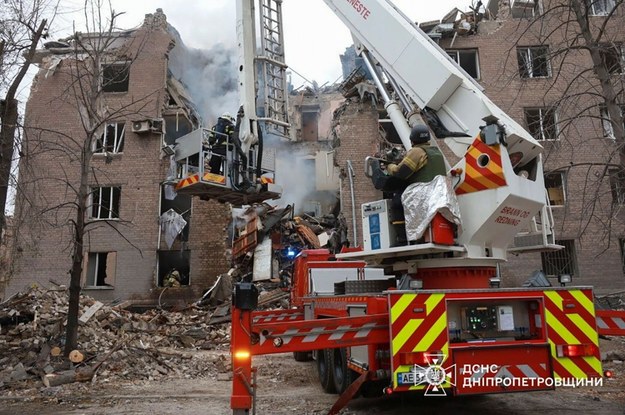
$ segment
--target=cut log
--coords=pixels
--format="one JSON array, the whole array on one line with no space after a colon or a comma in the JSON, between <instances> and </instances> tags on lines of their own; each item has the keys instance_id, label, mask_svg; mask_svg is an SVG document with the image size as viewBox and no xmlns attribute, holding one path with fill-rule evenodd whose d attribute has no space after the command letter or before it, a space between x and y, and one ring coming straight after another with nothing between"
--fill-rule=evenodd
<instances>
[{"instance_id":1,"label":"cut log","mask_svg":"<svg viewBox=\"0 0 625 415\"><path fill-rule=\"evenodd\" d=\"M83 361L84 359L84 354L77 350L72 350L69 355L69 358L71 362L75 363L79 363Z\"/></svg>"},{"instance_id":2,"label":"cut log","mask_svg":"<svg viewBox=\"0 0 625 415\"><path fill-rule=\"evenodd\" d=\"M94 370L90 368L83 368L76 370L70 370L57 373L46 374L42 378L43 384L47 387L52 387L70 383L79 382L86 382L92 379L94 374Z\"/></svg>"},{"instance_id":3,"label":"cut log","mask_svg":"<svg viewBox=\"0 0 625 415\"><path fill-rule=\"evenodd\" d=\"M60 347L56 346L51 349L50 354L55 357L57 357L61 355L62 351Z\"/></svg>"}]
</instances>

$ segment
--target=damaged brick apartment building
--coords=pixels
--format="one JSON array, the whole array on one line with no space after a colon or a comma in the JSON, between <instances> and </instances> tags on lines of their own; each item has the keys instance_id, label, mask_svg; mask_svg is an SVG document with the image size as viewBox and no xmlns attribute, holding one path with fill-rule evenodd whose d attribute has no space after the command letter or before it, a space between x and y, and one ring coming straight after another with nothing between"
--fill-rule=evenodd
<instances>
[{"instance_id":1,"label":"damaged brick apartment building","mask_svg":"<svg viewBox=\"0 0 625 415\"><path fill-rule=\"evenodd\" d=\"M103 300L128 299L152 301L160 294L164 276L174 269L178 270L183 288L163 294L187 300L197 298L212 282L216 275L227 270L225 230L230 219L230 212L222 205L173 194L167 179L170 175L170 159L162 148L199 126L199 116L184 85L172 74L170 60L183 45L176 44L176 34L169 26L161 9L149 15L138 29L110 33L106 35L85 33L66 41L48 42L38 54L39 71L33 84L25 115L25 136L20 164L19 188L14 219L15 240L12 275L6 287L6 297L34 283L45 286L67 284L72 254L70 221L75 219L74 209L66 207L76 202L75 190L80 180L81 157L86 151L85 111L98 111L101 122L90 150L88 221L85 238L82 287L89 295ZM172 210L184 229L175 240L168 236L160 218ZM96 48L105 43L105 51ZM88 97L81 101L77 96Z\"/></svg>"},{"instance_id":2,"label":"damaged brick apartment building","mask_svg":"<svg viewBox=\"0 0 625 415\"><path fill-rule=\"evenodd\" d=\"M95 78L94 108L105 110L94 144L90 147L89 191L82 280L83 292L102 301L129 300L138 304L197 300L230 266L232 206L175 193L172 186L175 169L169 150L177 139L202 126L197 104L205 98L186 86L190 83L200 84L214 97L236 92L236 72L233 68L229 79L207 79L195 68L180 69L199 51L187 51L176 30L167 23L166 16L160 10L146 16L142 26L132 30L108 33L84 33L77 39L46 43L37 55L39 71L33 84L26 110L26 133L21 157L19 186L14 219L11 276L4 284L5 298L35 283L44 286L68 284L72 253L70 221L75 219L75 212L65 207L74 203L85 136L80 109L83 92L77 79ZM289 155L278 160L278 180L285 185L283 204L295 204L299 210L317 217L337 209L339 178L331 146L332 113L344 99L337 91L322 94L302 85L291 97L294 141L283 150ZM102 39L109 44L96 59L101 60L96 71L76 70L85 57L95 60L93 54L77 52L78 44L97 44ZM236 69L235 54L217 47L209 53L224 53L216 62ZM180 277L180 286L170 287L166 278L174 270ZM195 66L207 65L213 57L203 55ZM214 117L231 108L211 108ZM182 230L170 227L164 224L181 224Z\"/></svg>"},{"instance_id":3,"label":"damaged brick apartment building","mask_svg":"<svg viewBox=\"0 0 625 415\"><path fill-rule=\"evenodd\" d=\"M541 1L494 1L468 14L454 9L440 21L423 23L419 26L484 87L488 96L532 133L545 146L546 184L553 211L557 242L565 247L560 251L511 255L502 270L504 286L519 286L536 270L543 270L555 285L559 274L570 273L576 285L593 285L600 294L625 288L624 261L625 228L620 208L625 200L613 157L618 145L611 137L601 105L596 105L594 116L575 118L553 104L559 101L555 85L592 66L589 56L578 54L569 72L553 76L559 64L556 55L546 71L542 51L548 44L527 27L549 6ZM113 208L103 213L90 212L101 224L89 232L85 257L84 287L91 295L107 300L120 298L150 301L162 293L163 277L173 268L187 270L186 286L163 294L195 299L228 267L226 230L231 214L227 206L179 196L172 201L166 197L169 160L161 149L197 126L197 116L185 87L167 72L173 41L162 14L148 15L142 28L117 35L126 42L147 36L129 67L127 91L111 92L110 100L132 99L152 92L159 95L137 115L109 122L112 140L123 137L123 150L96 152L93 157L92 187L103 189L94 193ZM364 159L397 142L393 128L373 89L352 73L358 59L349 47L342 59L345 80L340 86L295 88L289 96L293 139L286 149L307 179L306 192L292 192L294 188L286 183L283 201L302 205L304 211L319 216L338 209L348 223L351 245L362 245L361 204L383 198L365 175ZM36 280L48 286L50 279L63 281L70 266L67 229L27 221L18 228L14 273L7 295ZM63 65L54 66L70 56L53 47L42 56L42 67L28 105L27 124L35 127L45 125L51 131L77 122L61 97ZM170 247L166 244L158 218L172 208L190 223ZM38 169L27 170L25 182L34 182L62 168L67 161L43 152L36 153ZM47 204L62 203L65 183L49 184L45 193ZM613 17L612 42L619 46L625 37L622 11ZM277 183L285 183L294 177L291 163L277 160ZM614 1L606 0L592 10L594 23L601 22ZM15 221L25 220L28 210L19 205ZM106 262L107 278L102 282L99 272L102 262ZM164 129L153 128L152 120L164 120ZM144 131L133 131L136 121L145 122ZM543 31L554 21L543 20Z\"/></svg>"}]
</instances>

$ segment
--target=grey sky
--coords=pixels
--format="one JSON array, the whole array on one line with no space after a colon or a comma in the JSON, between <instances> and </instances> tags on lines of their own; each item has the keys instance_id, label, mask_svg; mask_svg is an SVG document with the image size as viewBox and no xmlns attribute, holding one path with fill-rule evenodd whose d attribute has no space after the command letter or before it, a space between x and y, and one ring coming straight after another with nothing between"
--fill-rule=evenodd
<instances>
[{"instance_id":1,"label":"grey sky","mask_svg":"<svg viewBox=\"0 0 625 415\"><path fill-rule=\"evenodd\" d=\"M339 56L352 42L348 31L322 0L284 0L283 4L286 59L290 67L311 81L315 80L320 84L337 80L341 74L341 70ZM193 0L179 1L147 0L111 0L113 10L126 13L118 19L117 27L127 29L140 25L145 14L153 12L158 8L162 8L170 23L179 31L183 40L187 46L198 48L208 48L219 42L234 44L236 36L235 5L234 0ZM422 22L441 18L455 6L464 11L468 10L472 0L394 0L395 5L414 21ZM56 33L60 36L66 35L72 32L72 17L77 23L85 20L81 14L68 14L58 20ZM77 0L62 0L62 5L65 10L79 10L84 2ZM298 85L298 80L294 78L293 83Z\"/></svg>"}]
</instances>

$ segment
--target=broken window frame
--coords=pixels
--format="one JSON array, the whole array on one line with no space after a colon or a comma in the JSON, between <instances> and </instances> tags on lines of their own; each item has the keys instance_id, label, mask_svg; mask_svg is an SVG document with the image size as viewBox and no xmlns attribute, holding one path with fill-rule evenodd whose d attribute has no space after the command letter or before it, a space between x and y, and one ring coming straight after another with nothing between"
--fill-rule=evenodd
<instances>
[{"instance_id":1,"label":"broken window frame","mask_svg":"<svg viewBox=\"0 0 625 415\"><path fill-rule=\"evenodd\" d=\"M591 16L606 16L610 14L615 7L615 0L593 0L590 5L589 14Z\"/></svg>"},{"instance_id":2,"label":"broken window frame","mask_svg":"<svg viewBox=\"0 0 625 415\"><path fill-rule=\"evenodd\" d=\"M620 169L614 168L608 170L609 181L612 197L612 201L613 205L625 205L625 171Z\"/></svg>"},{"instance_id":3,"label":"broken window frame","mask_svg":"<svg viewBox=\"0 0 625 415\"><path fill-rule=\"evenodd\" d=\"M566 192L565 190L566 176L564 172L552 172L544 174L544 180L550 204L553 207L560 207L566 205ZM552 197L557 195L559 198Z\"/></svg>"},{"instance_id":4,"label":"broken window frame","mask_svg":"<svg viewBox=\"0 0 625 415\"><path fill-rule=\"evenodd\" d=\"M301 123L301 140L305 142L314 142L319 141L324 139L320 137L319 130L320 109L319 105L302 105L300 109ZM310 124L314 124L314 128L309 134L305 127L312 125Z\"/></svg>"},{"instance_id":5,"label":"broken window frame","mask_svg":"<svg viewBox=\"0 0 625 415\"><path fill-rule=\"evenodd\" d=\"M613 128L611 119L608 113L607 107L604 103L599 106L600 112L600 116L602 125L603 133L603 138L609 138L615 140L614 130ZM623 127L625 130L625 105L619 105L621 111L621 115L624 117L623 122Z\"/></svg>"},{"instance_id":6,"label":"broken window frame","mask_svg":"<svg viewBox=\"0 0 625 415\"><path fill-rule=\"evenodd\" d=\"M534 6L532 7L515 8L513 0L511 6L511 14L512 18L519 19L530 19L539 16L543 15L543 6L541 0L534 0Z\"/></svg>"},{"instance_id":7,"label":"broken window frame","mask_svg":"<svg viewBox=\"0 0 625 415\"><path fill-rule=\"evenodd\" d=\"M123 93L128 92L129 88L130 66L130 61L117 61L113 62L100 64L100 87L103 93Z\"/></svg>"},{"instance_id":8,"label":"broken window frame","mask_svg":"<svg viewBox=\"0 0 625 415\"><path fill-rule=\"evenodd\" d=\"M551 67L549 57L549 46L530 46L526 47L517 47L517 56L520 79L533 79L548 78L552 76Z\"/></svg>"},{"instance_id":9,"label":"broken window frame","mask_svg":"<svg viewBox=\"0 0 625 415\"><path fill-rule=\"evenodd\" d=\"M606 68L611 75L621 75L625 73L625 57L622 43L614 42L616 43L603 43L599 45L601 49L599 51L603 63L605 64Z\"/></svg>"},{"instance_id":10,"label":"broken window frame","mask_svg":"<svg viewBox=\"0 0 625 415\"><path fill-rule=\"evenodd\" d=\"M102 187L92 187L90 193L90 197L88 209L90 219L95 220L118 220L121 198L121 186L106 186ZM106 189L108 189L108 199L107 197L107 193Z\"/></svg>"},{"instance_id":11,"label":"broken window frame","mask_svg":"<svg viewBox=\"0 0 625 415\"><path fill-rule=\"evenodd\" d=\"M99 138L95 140L93 147L93 153L96 154L106 154L104 153L119 154L123 152L125 137L125 123L121 122L113 123L106 124L104 131Z\"/></svg>"},{"instance_id":12,"label":"broken window frame","mask_svg":"<svg viewBox=\"0 0 625 415\"><path fill-rule=\"evenodd\" d=\"M564 248L560 250L541 252L541 258L543 271L547 276L556 277L559 275L579 275L578 269L577 258L574 239L568 240L556 240L555 244L564 246Z\"/></svg>"},{"instance_id":13,"label":"broken window frame","mask_svg":"<svg viewBox=\"0 0 625 415\"><path fill-rule=\"evenodd\" d=\"M181 278L180 283L180 287L187 287L191 285L191 249L182 249L180 250L157 250L156 254L157 258L157 262L156 283L157 287L165 287L164 281L166 276L174 269L178 270L179 274ZM165 265L166 260L170 263L175 263L182 264L182 266L170 266L166 268ZM182 258L173 258L177 255ZM167 256L168 258L163 258Z\"/></svg>"},{"instance_id":14,"label":"broken window frame","mask_svg":"<svg viewBox=\"0 0 625 415\"><path fill-rule=\"evenodd\" d=\"M446 51L452 60L453 60L468 74L476 80L480 80L480 69L479 62L478 49L450 49ZM466 68L463 64L463 60L461 54L466 56L471 55L470 57L473 58L473 62L475 67L475 76L470 72L474 72Z\"/></svg>"},{"instance_id":15,"label":"broken window frame","mask_svg":"<svg viewBox=\"0 0 625 415\"><path fill-rule=\"evenodd\" d=\"M538 108L524 108L524 116L527 129L534 138L539 141L558 141L559 139L557 108L553 107L542 107ZM530 116L538 121L537 122L530 120ZM535 115L533 113L537 111Z\"/></svg>"},{"instance_id":16,"label":"broken window frame","mask_svg":"<svg viewBox=\"0 0 625 415\"><path fill-rule=\"evenodd\" d=\"M85 257L86 263L84 269L84 288L89 289L113 289L115 285L117 262L117 252L113 251L102 252L101 250L97 252L86 252ZM99 273L103 271L105 276L103 277Z\"/></svg>"}]
</instances>

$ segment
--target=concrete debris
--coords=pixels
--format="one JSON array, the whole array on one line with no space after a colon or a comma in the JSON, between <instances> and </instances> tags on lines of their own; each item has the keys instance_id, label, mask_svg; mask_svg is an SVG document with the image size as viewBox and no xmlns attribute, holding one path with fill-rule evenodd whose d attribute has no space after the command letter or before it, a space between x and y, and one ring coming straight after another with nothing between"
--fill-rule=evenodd
<instances>
[{"instance_id":1,"label":"concrete debris","mask_svg":"<svg viewBox=\"0 0 625 415\"><path fill-rule=\"evenodd\" d=\"M64 288L49 290L36 287L16 295L0 306L0 390L8 388L23 389L43 384L51 387L73 382L84 382L95 379L106 382L119 380L130 381L168 377L191 378L214 377L220 372L226 373L229 369L229 362L221 362L196 356L197 350L223 350L228 348L230 331L229 325L210 322L214 309L201 309L192 305L180 312L171 312L155 309L139 314L120 307L102 303L83 295L80 300L80 311L83 318L78 331L78 349L72 352L72 363L63 357L66 316L68 305L68 291Z\"/></svg>"},{"instance_id":2,"label":"concrete debris","mask_svg":"<svg viewBox=\"0 0 625 415\"><path fill-rule=\"evenodd\" d=\"M257 270L262 269L264 277L258 283L260 295L259 304L266 307L283 306L282 302L288 298L288 289L290 285L295 257L304 249L326 249L333 253L339 253L343 247L350 245L347 239L347 228L344 218L333 214L317 217L305 214L295 217L293 207L276 208L266 204L258 204L247 209L235 218L235 232L232 252L234 267L227 273L220 276L217 282L200 301L197 305L218 305L230 300L232 284L239 281L258 281Z\"/></svg>"}]
</instances>

